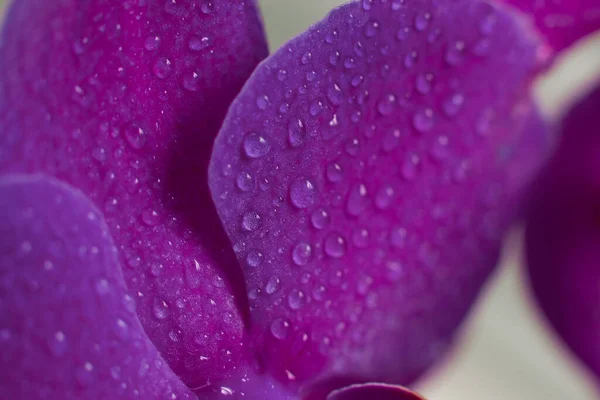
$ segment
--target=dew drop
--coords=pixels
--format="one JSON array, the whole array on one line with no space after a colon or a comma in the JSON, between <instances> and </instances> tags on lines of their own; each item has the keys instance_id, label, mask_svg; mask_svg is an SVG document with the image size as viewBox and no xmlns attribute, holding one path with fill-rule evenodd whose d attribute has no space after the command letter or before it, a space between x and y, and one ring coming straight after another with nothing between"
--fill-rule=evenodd
<instances>
[{"instance_id":1,"label":"dew drop","mask_svg":"<svg viewBox=\"0 0 600 400\"><path fill-rule=\"evenodd\" d=\"M251 211L245 213L242 218L242 227L245 231L250 232L252 232L258 229L260 225L262 219L260 215L256 212L255 211Z\"/></svg>"},{"instance_id":2,"label":"dew drop","mask_svg":"<svg viewBox=\"0 0 600 400\"><path fill-rule=\"evenodd\" d=\"M241 172L237 177L236 182L237 186L240 190L245 192L249 191L253 189L255 185L255 182L253 178L249 173L245 172Z\"/></svg>"},{"instance_id":3,"label":"dew drop","mask_svg":"<svg viewBox=\"0 0 600 400\"><path fill-rule=\"evenodd\" d=\"M421 74L417 76L416 83L416 88L419 93L423 95L429 94L431 90L431 86L433 79L433 74L429 73L427 74Z\"/></svg>"},{"instance_id":4,"label":"dew drop","mask_svg":"<svg viewBox=\"0 0 600 400\"><path fill-rule=\"evenodd\" d=\"M202 276L200 275L201 267L200 263L195 259L193 259L186 263L185 264L185 277L189 287L194 289L199 287L202 282Z\"/></svg>"},{"instance_id":5,"label":"dew drop","mask_svg":"<svg viewBox=\"0 0 600 400\"><path fill-rule=\"evenodd\" d=\"M294 289L289 293L288 298L288 303L289 307L293 310L297 310L301 308L305 305L306 301L306 299L305 294L301 291L297 289Z\"/></svg>"},{"instance_id":6,"label":"dew drop","mask_svg":"<svg viewBox=\"0 0 600 400\"><path fill-rule=\"evenodd\" d=\"M434 114L432 109L427 108L416 112L413 117L413 127L420 133L425 133L431 131L434 125Z\"/></svg>"},{"instance_id":7,"label":"dew drop","mask_svg":"<svg viewBox=\"0 0 600 400\"><path fill-rule=\"evenodd\" d=\"M343 101L343 94L340 87L336 84L333 85L333 86L328 89L328 91L327 95L332 104L336 105L340 105Z\"/></svg>"},{"instance_id":8,"label":"dew drop","mask_svg":"<svg viewBox=\"0 0 600 400\"><path fill-rule=\"evenodd\" d=\"M454 94L453 96L444 102L442 107L444 112L446 116L451 117L456 116L459 112L461 108L464 103L464 96L461 94Z\"/></svg>"},{"instance_id":9,"label":"dew drop","mask_svg":"<svg viewBox=\"0 0 600 400\"><path fill-rule=\"evenodd\" d=\"M428 26L431 19L431 13L427 12L420 12L415 18L415 23L414 25L416 30L421 32L425 30Z\"/></svg>"},{"instance_id":10,"label":"dew drop","mask_svg":"<svg viewBox=\"0 0 600 400\"><path fill-rule=\"evenodd\" d=\"M358 155L360 151L361 145L359 139L355 138L354 138L346 142L345 149L347 154L354 157Z\"/></svg>"},{"instance_id":11,"label":"dew drop","mask_svg":"<svg viewBox=\"0 0 600 400\"><path fill-rule=\"evenodd\" d=\"M354 69L356 66L356 62L354 58L350 57L349 57L344 60L344 67L347 69Z\"/></svg>"},{"instance_id":12,"label":"dew drop","mask_svg":"<svg viewBox=\"0 0 600 400\"><path fill-rule=\"evenodd\" d=\"M150 36L146 39L144 47L149 51L154 51L158 49L160 45L160 37L158 36Z\"/></svg>"},{"instance_id":13,"label":"dew drop","mask_svg":"<svg viewBox=\"0 0 600 400\"><path fill-rule=\"evenodd\" d=\"M335 163L330 163L326 168L326 175L329 181L333 183L335 183L340 182L343 178L343 172L342 168L339 164Z\"/></svg>"},{"instance_id":14,"label":"dew drop","mask_svg":"<svg viewBox=\"0 0 600 400\"><path fill-rule=\"evenodd\" d=\"M141 218L144 223L148 226L155 226L158 224L159 220L159 215L155 210L151 209L145 209L141 214Z\"/></svg>"},{"instance_id":15,"label":"dew drop","mask_svg":"<svg viewBox=\"0 0 600 400\"><path fill-rule=\"evenodd\" d=\"M393 129L384 135L382 142L382 148L384 152L388 153L396 149L400 145L401 131L397 129Z\"/></svg>"},{"instance_id":16,"label":"dew drop","mask_svg":"<svg viewBox=\"0 0 600 400\"><path fill-rule=\"evenodd\" d=\"M328 235L325 241L324 245L325 253L329 256L333 258L340 258L344 256L346 252L346 242L342 235L337 233L333 233Z\"/></svg>"},{"instance_id":17,"label":"dew drop","mask_svg":"<svg viewBox=\"0 0 600 400\"><path fill-rule=\"evenodd\" d=\"M318 115L322 112L324 107L323 103L319 100L314 100L311 104L309 108L309 111L310 113L313 117Z\"/></svg>"},{"instance_id":18,"label":"dew drop","mask_svg":"<svg viewBox=\"0 0 600 400\"><path fill-rule=\"evenodd\" d=\"M133 150L138 150L142 149L146 141L146 133L138 124L132 123L125 126L124 131L124 135L127 142Z\"/></svg>"},{"instance_id":19,"label":"dew drop","mask_svg":"<svg viewBox=\"0 0 600 400\"><path fill-rule=\"evenodd\" d=\"M260 266L262 263L263 259L263 255L260 251L256 250L252 250L248 252L246 259L248 266L255 268Z\"/></svg>"},{"instance_id":20,"label":"dew drop","mask_svg":"<svg viewBox=\"0 0 600 400\"><path fill-rule=\"evenodd\" d=\"M329 225L330 218L328 213L326 210L322 209L318 209L313 212L311 216L311 220L312 226L316 229L320 230L323 229Z\"/></svg>"},{"instance_id":21,"label":"dew drop","mask_svg":"<svg viewBox=\"0 0 600 400\"><path fill-rule=\"evenodd\" d=\"M271 334L277 339L282 340L286 339L289 333L290 324L288 321L281 318L277 318L279 319L274 320L270 328Z\"/></svg>"},{"instance_id":22,"label":"dew drop","mask_svg":"<svg viewBox=\"0 0 600 400\"><path fill-rule=\"evenodd\" d=\"M333 30L333 31L327 33L326 38L327 39L325 39L328 44L332 44L336 42L338 40L339 34L337 30Z\"/></svg>"},{"instance_id":23,"label":"dew drop","mask_svg":"<svg viewBox=\"0 0 600 400\"><path fill-rule=\"evenodd\" d=\"M270 100L268 96L266 95L262 95L257 97L256 102L257 107L261 110L266 110L270 103Z\"/></svg>"},{"instance_id":24,"label":"dew drop","mask_svg":"<svg viewBox=\"0 0 600 400\"><path fill-rule=\"evenodd\" d=\"M184 75L183 80L183 85L185 89L189 91L194 92L200 89L200 82L201 84L200 75L195 70Z\"/></svg>"},{"instance_id":25,"label":"dew drop","mask_svg":"<svg viewBox=\"0 0 600 400\"><path fill-rule=\"evenodd\" d=\"M301 62L303 65L307 65L312 59L312 54L311 52L307 52L303 54L301 58Z\"/></svg>"},{"instance_id":26,"label":"dew drop","mask_svg":"<svg viewBox=\"0 0 600 400\"><path fill-rule=\"evenodd\" d=\"M418 155L412 153L407 156L404 162L401 171L403 177L408 181L412 181L416 178L417 172L418 167L420 163L420 159Z\"/></svg>"},{"instance_id":27,"label":"dew drop","mask_svg":"<svg viewBox=\"0 0 600 400\"><path fill-rule=\"evenodd\" d=\"M211 38L206 36L201 37L197 36L192 36L189 41L188 44L189 49L193 51L199 51L203 50L207 48L211 45Z\"/></svg>"},{"instance_id":28,"label":"dew drop","mask_svg":"<svg viewBox=\"0 0 600 400\"><path fill-rule=\"evenodd\" d=\"M366 186L361 183L353 186L350 190L346 205L346 211L352 216L358 216L363 213L369 204L368 193Z\"/></svg>"},{"instance_id":29,"label":"dew drop","mask_svg":"<svg viewBox=\"0 0 600 400\"><path fill-rule=\"evenodd\" d=\"M303 178L295 181L291 184L290 189L290 197L292 204L298 208L307 208L313 205L315 198L316 194L316 190L315 185L312 181L308 179Z\"/></svg>"},{"instance_id":30,"label":"dew drop","mask_svg":"<svg viewBox=\"0 0 600 400\"><path fill-rule=\"evenodd\" d=\"M377 108L380 114L384 116L388 116L392 114L394 110L394 106L396 105L396 96L392 94L388 94L382 99L378 102Z\"/></svg>"},{"instance_id":31,"label":"dew drop","mask_svg":"<svg viewBox=\"0 0 600 400\"><path fill-rule=\"evenodd\" d=\"M266 155L270 150L270 145L265 137L257 133L252 132L246 135L243 146L246 155L251 158L260 158Z\"/></svg>"},{"instance_id":32,"label":"dew drop","mask_svg":"<svg viewBox=\"0 0 600 400\"><path fill-rule=\"evenodd\" d=\"M67 350L67 344L66 335L61 331L56 331L50 340L49 344L49 348L52 355L59 357L65 354Z\"/></svg>"},{"instance_id":33,"label":"dew drop","mask_svg":"<svg viewBox=\"0 0 600 400\"><path fill-rule=\"evenodd\" d=\"M122 340L126 339L128 337L129 333L129 329L128 325L125 321L121 319L117 319L114 325L113 330L116 336Z\"/></svg>"},{"instance_id":34,"label":"dew drop","mask_svg":"<svg viewBox=\"0 0 600 400\"><path fill-rule=\"evenodd\" d=\"M266 286L265 287L265 292L270 295L274 294L279 288L280 284L280 280L276 276L272 276L267 282Z\"/></svg>"},{"instance_id":35,"label":"dew drop","mask_svg":"<svg viewBox=\"0 0 600 400\"><path fill-rule=\"evenodd\" d=\"M432 147L430 153L433 158L437 160L441 160L445 159L448 155L449 150L448 148L449 140L447 136L442 135L436 138Z\"/></svg>"},{"instance_id":36,"label":"dew drop","mask_svg":"<svg viewBox=\"0 0 600 400\"><path fill-rule=\"evenodd\" d=\"M370 21L366 24L364 33L367 38L371 38L376 36L378 34L379 28L380 27L378 22L376 21Z\"/></svg>"},{"instance_id":37,"label":"dew drop","mask_svg":"<svg viewBox=\"0 0 600 400\"><path fill-rule=\"evenodd\" d=\"M166 57L162 57L155 61L155 63L153 69L155 76L161 79L166 79L170 73L172 69L172 65L171 61L167 58Z\"/></svg>"},{"instance_id":38,"label":"dew drop","mask_svg":"<svg viewBox=\"0 0 600 400\"><path fill-rule=\"evenodd\" d=\"M154 316L159 320L163 320L167 317L169 313L168 304L163 300L158 297L154 299L153 310Z\"/></svg>"},{"instance_id":39,"label":"dew drop","mask_svg":"<svg viewBox=\"0 0 600 400\"><path fill-rule=\"evenodd\" d=\"M295 148L303 145L306 137L306 128L302 120L298 118L293 118L288 125L288 139L291 146Z\"/></svg>"},{"instance_id":40,"label":"dew drop","mask_svg":"<svg viewBox=\"0 0 600 400\"><path fill-rule=\"evenodd\" d=\"M395 198L395 193L394 188L390 185L383 185L377 193L375 199L375 205L381 210L385 210L390 207L393 202Z\"/></svg>"},{"instance_id":41,"label":"dew drop","mask_svg":"<svg viewBox=\"0 0 600 400\"><path fill-rule=\"evenodd\" d=\"M452 45L450 45L446 53L445 59L448 64L452 66L456 66L462 63L463 59L464 59L465 43L461 41L458 41Z\"/></svg>"},{"instance_id":42,"label":"dew drop","mask_svg":"<svg viewBox=\"0 0 600 400\"><path fill-rule=\"evenodd\" d=\"M292 258L294 263L299 266L303 266L307 265L310 260L312 254L312 250L311 246L307 243L298 243L294 248L292 252Z\"/></svg>"},{"instance_id":43,"label":"dew drop","mask_svg":"<svg viewBox=\"0 0 600 400\"><path fill-rule=\"evenodd\" d=\"M352 235L352 241L354 245L358 248L366 248L369 244L369 234L368 230L363 228L358 228L360 229L355 229Z\"/></svg>"},{"instance_id":44,"label":"dew drop","mask_svg":"<svg viewBox=\"0 0 600 400\"><path fill-rule=\"evenodd\" d=\"M208 15L212 14L214 10L214 6L212 2L210 1L205 1L201 6L201 10L204 14Z\"/></svg>"},{"instance_id":45,"label":"dew drop","mask_svg":"<svg viewBox=\"0 0 600 400\"><path fill-rule=\"evenodd\" d=\"M367 11L371 10L373 5L374 0L362 0L362 8Z\"/></svg>"}]
</instances>

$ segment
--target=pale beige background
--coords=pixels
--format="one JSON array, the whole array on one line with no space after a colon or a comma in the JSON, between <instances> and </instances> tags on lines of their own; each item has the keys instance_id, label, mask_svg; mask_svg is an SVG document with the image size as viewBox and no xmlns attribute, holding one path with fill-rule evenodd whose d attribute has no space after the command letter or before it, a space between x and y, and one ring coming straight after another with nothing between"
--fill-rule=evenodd
<instances>
[{"instance_id":1,"label":"pale beige background","mask_svg":"<svg viewBox=\"0 0 600 400\"><path fill-rule=\"evenodd\" d=\"M501 268L490 284L468 324L462 329L461 342L452 355L426 379L418 387L432 400L592 400L597 398L590 383L584 379L584 373L562 348L558 342L545 331L543 323L536 314L534 307L527 298L520 265L520 234L516 229L507 246ZM600 36L597 40L589 40L563 57L559 67L539 82L536 89L538 100L549 117L556 118L573 97L592 80L600 76ZM262 8L271 48L275 49L286 41L320 19L333 7L343 2L338 0L259 0ZM6 0L0 0L0 7Z\"/></svg>"}]
</instances>

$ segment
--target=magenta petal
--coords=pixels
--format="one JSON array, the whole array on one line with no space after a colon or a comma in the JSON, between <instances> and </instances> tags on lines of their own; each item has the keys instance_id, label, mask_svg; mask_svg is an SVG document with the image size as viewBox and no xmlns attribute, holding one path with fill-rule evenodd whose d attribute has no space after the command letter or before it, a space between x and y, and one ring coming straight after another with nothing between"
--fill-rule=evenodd
<instances>
[{"instance_id":1,"label":"magenta petal","mask_svg":"<svg viewBox=\"0 0 600 400\"><path fill-rule=\"evenodd\" d=\"M600 2L597 0L497 0L508 3L520 9L533 19L539 30L547 39L550 45L558 51L570 45L583 37L600 29Z\"/></svg>"},{"instance_id":2,"label":"magenta petal","mask_svg":"<svg viewBox=\"0 0 600 400\"><path fill-rule=\"evenodd\" d=\"M533 113L528 96L529 83L542 64L539 44L513 16L482 2L469 0L450 1L438 0L415 2L370 0L345 5L271 57L257 69L231 107L215 145L209 172L210 187L219 213L245 271L259 358L276 377L293 385L330 379L334 387L362 380L407 384L442 355L496 261L501 237L510 220L515 192L504 188L520 187L526 174L513 176L518 182L509 182L512 154L521 154L523 164L539 159L542 152L534 149L526 156L514 150L526 141L520 131Z\"/></svg>"},{"instance_id":3,"label":"magenta petal","mask_svg":"<svg viewBox=\"0 0 600 400\"><path fill-rule=\"evenodd\" d=\"M531 204L528 210L526 235L528 270L531 286L538 303L551 324L576 355L600 378L600 348L598 344L598 333L600 329L597 306L600 302L600 215L600 137L597 132L600 127L600 87L578 104L568 115L562 125L562 139L557 152L536 186Z\"/></svg>"},{"instance_id":4,"label":"magenta petal","mask_svg":"<svg viewBox=\"0 0 600 400\"><path fill-rule=\"evenodd\" d=\"M145 330L174 370L192 387L216 381L227 375L239 354L243 323L231 290L245 292L239 267L212 204L206 180L206 172L213 141L230 102L258 62L266 55L266 46L254 1L248 0L122 0L15 0L7 18L0 58L0 171L41 172L53 175L82 190L104 214L117 247L129 293L137 299L139 315Z\"/></svg>"},{"instance_id":5,"label":"magenta petal","mask_svg":"<svg viewBox=\"0 0 600 400\"><path fill-rule=\"evenodd\" d=\"M191 399L196 398L173 373L144 332L135 312L135 300L127 294L114 245L100 211L79 191L56 181L39 177L9 176L0 181L0 399L98 400L105 399Z\"/></svg>"},{"instance_id":6,"label":"magenta petal","mask_svg":"<svg viewBox=\"0 0 600 400\"><path fill-rule=\"evenodd\" d=\"M424 400L421 396L403 387L382 384L372 383L368 383L368 384L356 385L351 386L334 391L327 398L327 400L411 400Z\"/></svg>"}]
</instances>

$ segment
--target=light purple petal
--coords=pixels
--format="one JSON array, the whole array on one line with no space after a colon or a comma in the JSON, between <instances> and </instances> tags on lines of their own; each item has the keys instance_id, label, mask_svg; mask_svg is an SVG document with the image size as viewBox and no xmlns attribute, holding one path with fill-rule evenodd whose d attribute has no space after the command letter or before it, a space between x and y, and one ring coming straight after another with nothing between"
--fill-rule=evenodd
<instances>
[{"instance_id":1,"label":"light purple petal","mask_svg":"<svg viewBox=\"0 0 600 400\"><path fill-rule=\"evenodd\" d=\"M320 382L331 390L354 382L377 381L405 384L414 379L443 354L495 263L505 227L510 223L516 191L530 176L511 174L516 153L522 165L535 165L543 151L515 152L524 141L525 125L534 112L528 96L529 83L544 62L545 49L511 16L481 1L431 1L415 2L368 0L349 4L332 12L325 20L285 46L257 69L233 104L216 141L209 172L210 187L219 212L246 275L258 358L277 378L293 387Z\"/></svg>"},{"instance_id":2,"label":"light purple petal","mask_svg":"<svg viewBox=\"0 0 600 400\"><path fill-rule=\"evenodd\" d=\"M135 311L135 299L128 295L117 258L116 248L101 214L81 192L56 181L39 177L10 176L0 179L0 383L0 398L37 400L114 399L191 399L196 398L173 373L144 332Z\"/></svg>"},{"instance_id":3,"label":"light purple petal","mask_svg":"<svg viewBox=\"0 0 600 400\"><path fill-rule=\"evenodd\" d=\"M232 293L244 293L243 278L208 193L206 171L213 140L230 102L257 63L266 55L266 47L254 0L242 0L126 0L122 1L80 0L16 0L7 16L0 61L0 171L41 172L53 175L82 190L104 214L119 251L119 258L130 294L136 298L139 315L145 330L174 370L191 386L199 386L227 375L241 353L242 321Z\"/></svg>"},{"instance_id":4,"label":"light purple petal","mask_svg":"<svg viewBox=\"0 0 600 400\"><path fill-rule=\"evenodd\" d=\"M600 29L600 1L596 0L497 0L503 1L516 7L525 12L533 21L537 26L539 30L556 50L560 50L570 45L583 37Z\"/></svg>"},{"instance_id":5,"label":"light purple petal","mask_svg":"<svg viewBox=\"0 0 600 400\"><path fill-rule=\"evenodd\" d=\"M600 126L600 88L596 90L573 108L563 122L561 142L553 159L536 185L530 207L528 208L526 233L528 270L531 286L537 301L550 323L572 350L600 378L600 351L597 334L600 330L597 306L600 302L600 205Z\"/></svg>"},{"instance_id":6,"label":"light purple petal","mask_svg":"<svg viewBox=\"0 0 600 400\"><path fill-rule=\"evenodd\" d=\"M380 400L424 400L421 396L402 387L373 383L368 383L370 384L355 385L344 388L331 393L327 398L327 400L371 400L375 399Z\"/></svg>"}]
</instances>

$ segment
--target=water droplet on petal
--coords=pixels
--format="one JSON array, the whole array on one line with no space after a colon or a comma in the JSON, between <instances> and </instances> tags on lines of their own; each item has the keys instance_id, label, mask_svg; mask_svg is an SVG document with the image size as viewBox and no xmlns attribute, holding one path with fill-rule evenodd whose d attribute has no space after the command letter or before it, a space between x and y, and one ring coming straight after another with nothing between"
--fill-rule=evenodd
<instances>
[{"instance_id":1,"label":"water droplet on petal","mask_svg":"<svg viewBox=\"0 0 600 400\"><path fill-rule=\"evenodd\" d=\"M304 143L306 136L306 128L302 120L297 118L293 118L288 125L288 138L289 142L292 147L300 147Z\"/></svg>"},{"instance_id":2,"label":"water droplet on petal","mask_svg":"<svg viewBox=\"0 0 600 400\"><path fill-rule=\"evenodd\" d=\"M254 211L250 211L245 213L242 218L242 228L246 231L251 232L256 230L259 228L261 221L261 217L258 213Z\"/></svg>"},{"instance_id":3,"label":"water droplet on petal","mask_svg":"<svg viewBox=\"0 0 600 400\"><path fill-rule=\"evenodd\" d=\"M250 250L246 258L246 263L247 261L248 266L255 268L260 266L262 263L263 259L263 255L260 251L256 250Z\"/></svg>"},{"instance_id":4,"label":"water droplet on petal","mask_svg":"<svg viewBox=\"0 0 600 400\"><path fill-rule=\"evenodd\" d=\"M336 233L332 233L325 239L324 248L327 255L334 258L340 258L344 256L346 252L346 242L344 238L340 234Z\"/></svg>"},{"instance_id":5,"label":"water droplet on petal","mask_svg":"<svg viewBox=\"0 0 600 400\"><path fill-rule=\"evenodd\" d=\"M359 229L354 230L352 237L352 241L354 245L358 248L364 248L368 246L369 242L369 233L367 229L361 228Z\"/></svg>"},{"instance_id":6,"label":"water droplet on petal","mask_svg":"<svg viewBox=\"0 0 600 400\"><path fill-rule=\"evenodd\" d=\"M144 47L149 51L154 51L158 49L160 45L160 37L158 36L150 36L146 39Z\"/></svg>"},{"instance_id":7,"label":"water droplet on petal","mask_svg":"<svg viewBox=\"0 0 600 400\"><path fill-rule=\"evenodd\" d=\"M271 333L274 337L280 340L287 338L289 332L290 324L288 321L281 318L277 318L279 319L274 320L270 327Z\"/></svg>"},{"instance_id":8,"label":"water droplet on petal","mask_svg":"<svg viewBox=\"0 0 600 400\"><path fill-rule=\"evenodd\" d=\"M415 113L413 120L413 127L420 133L425 133L431 131L434 125L434 117L433 110L429 108L426 108Z\"/></svg>"},{"instance_id":9,"label":"water droplet on petal","mask_svg":"<svg viewBox=\"0 0 600 400\"><path fill-rule=\"evenodd\" d=\"M154 315L157 319L161 320L165 319L168 315L169 313L168 304L163 300L158 297L154 299L154 303L153 308Z\"/></svg>"},{"instance_id":10,"label":"water droplet on petal","mask_svg":"<svg viewBox=\"0 0 600 400\"><path fill-rule=\"evenodd\" d=\"M350 190L346 205L346 211L352 216L358 216L367 208L369 204L368 193L367 189L365 185L361 183L353 186Z\"/></svg>"},{"instance_id":11,"label":"water droplet on petal","mask_svg":"<svg viewBox=\"0 0 600 400\"><path fill-rule=\"evenodd\" d=\"M342 168L339 164L335 163L330 163L326 168L326 173L327 177L330 182L335 183L340 182L343 178L343 172Z\"/></svg>"},{"instance_id":12,"label":"water droplet on petal","mask_svg":"<svg viewBox=\"0 0 600 400\"><path fill-rule=\"evenodd\" d=\"M392 94L387 94L383 99L378 102L377 108L380 114L384 116L387 116L392 114L394 110L394 108L396 104L396 96Z\"/></svg>"},{"instance_id":13,"label":"water droplet on petal","mask_svg":"<svg viewBox=\"0 0 600 400\"><path fill-rule=\"evenodd\" d=\"M384 210L388 208L393 202L395 198L395 192L393 187L389 185L383 185L377 193L375 200L375 204L379 209Z\"/></svg>"},{"instance_id":14,"label":"water droplet on petal","mask_svg":"<svg viewBox=\"0 0 600 400\"><path fill-rule=\"evenodd\" d=\"M280 284L280 280L276 276L272 276L267 282L266 286L265 287L265 292L270 295L276 292L279 288Z\"/></svg>"},{"instance_id":15,"label":"water droplet on petal","mask_svg":"<svg viewBox=\"0 0 600 400\"><path fill-rule=\"evenodd\" d=\"M265 137L257 133L249 133L244 140L244 150L246 155L251 158L260 158L266 155L270 150L270 145Z\"/></svg>"},{"instance_id":16,"label":"water droplet on petal","mask_svg":"<svg viewBox=\"0 0 600 400\"><path fill-rule=\"evenodd\" d=\"M155 76L161 79L166 79L170 73L172 69L172 65L170 60L169 59L165 57L160 57L155 63L153 69Z\"/></svg>"},{"instance_id":17,"label":"water droplet on petal","mask_svg":"<svg viewBox=\"0 0 600 400\"><path fill-rule=\"evenodd\" d=\"M327 211L323 209L318 209L313 212L311 216L311 222L314 228L319 229L323 229L328 226L330 218L329 215Z\"/></svg>"},{"instance_id":18,"label":"water droplet on petal","mask_svg":"<svg viewBox=\"0 0 600 400\"><path fill-rule=\"evenodd\" d=\"M297 310L301 308L305 305L306 302L306 298L303 292L299 290L295 289L294 289L289 293L288 298L288 303L289 307L293 310Z\"/></svg>"},{"instance_id":19,"label":"water droplet on petal","mask_svg":"<svg viewBox=\"0 0 600 400\"><path fill-rule=\"evenodd\" d=\"M292 204L298 208L307 208L313 205L316 194L316 190L315 185L312 181L308 179L303 178L295 181L291 184L290 189L290 197Z\"/></svg>"},{"instance_id":20,"label":"water droplet on petal","mask_svg":"<svg viewBox=\"0 0 600 400\"><path fill-rule=\"evenodd\" d=\"M312 249L310 245L306 243L298 243L294 248L292 252L292 258L295 264L299 266L305 266L309 262L312 253Z\"/></svg>"}]
</instances>

